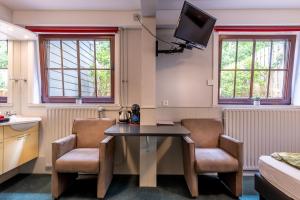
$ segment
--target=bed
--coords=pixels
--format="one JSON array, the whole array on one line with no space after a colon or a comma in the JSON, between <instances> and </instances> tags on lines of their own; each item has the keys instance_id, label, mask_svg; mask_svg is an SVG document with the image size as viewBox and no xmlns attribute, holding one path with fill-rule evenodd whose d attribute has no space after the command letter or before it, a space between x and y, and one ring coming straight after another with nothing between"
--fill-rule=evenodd
<instances>
[{"instance_id":1,"label":"bed","mask_svg":"<svg viewBox=\"0 0 300 200\"><path fill-rule=\"evenodd\" d=\"M270 156L261 156L259 159L259 172L255 176L255 189L259 192L261 200L300 200L300 170L293 167L283 162L279 161L275 159Z\"/></svg>"}]
</instances>

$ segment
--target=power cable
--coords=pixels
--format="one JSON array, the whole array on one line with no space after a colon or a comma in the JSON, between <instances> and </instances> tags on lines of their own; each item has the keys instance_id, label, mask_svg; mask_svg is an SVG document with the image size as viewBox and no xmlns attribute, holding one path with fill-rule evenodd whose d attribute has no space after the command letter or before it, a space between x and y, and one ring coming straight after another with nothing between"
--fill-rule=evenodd
<instances>
[{"instance_id":1,"label":"power cable","mask_svg":"<svg viewBox=\"0 0 300 200\"><path fill-rule=\"evenodd\" d=\"M138 21L145 30L153 37L157 40L167 44L171 46L171 48L176 48L173 46L175 45L171 43L158 37L154 34L153 34L151 30L141 22L140 16L138 16L136 17Z\"/></svg>"}]
</instances>

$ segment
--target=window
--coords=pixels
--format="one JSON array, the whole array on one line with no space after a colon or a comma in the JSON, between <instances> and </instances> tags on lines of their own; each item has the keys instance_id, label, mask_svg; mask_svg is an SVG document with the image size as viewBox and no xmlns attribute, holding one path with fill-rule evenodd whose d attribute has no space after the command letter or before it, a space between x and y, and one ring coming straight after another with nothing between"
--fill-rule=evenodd
<instances>
[{"instance_id":1,"label":"window","mask_svg":"<svg viewBox=\"0 0 300 200\"><path fill-rule=\"evenodd\" d=\"M7 103L8 84L8 43L9 42L1 40L3 41L0 41L0 103Z\"/></svg>"},{"instance_id":2,"label":"window","mask_svg":"<svg viewBox=\"0 0 300 200\"><path fill-rule=\"evenodd\" d=\"M294 56L295 44L296 36L290 35L275 35L277 36L263 35L252 36L244 35L220 35L219 72L219 104L252 104L254 98L260 98L262 104L291 104L291 91L292 71Z\"/></svg>"},{"instance_id":3,"label":"window","mask_svg":"<svg viewBox=\"0 0 300 200\"><path fill-rule=\"evenodd\" d=\"M75 103L77 98L81 98L83 103L114 103L114 36L72 35L40 35L40 48L42 79L42 101L45 103Z\"/></svg>"}]
</instances>

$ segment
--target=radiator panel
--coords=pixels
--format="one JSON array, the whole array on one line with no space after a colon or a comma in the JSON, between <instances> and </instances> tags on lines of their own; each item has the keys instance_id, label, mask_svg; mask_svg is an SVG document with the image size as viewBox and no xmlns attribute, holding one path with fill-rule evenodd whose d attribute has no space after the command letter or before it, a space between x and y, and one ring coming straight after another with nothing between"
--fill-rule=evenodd
<instances>
[{"instance_id":1,"label":"radiator panel","mask_svg":"<svg viewBox=\"0 0 300 200\"><path fill-rule=\"evenodd\" d=\"M300 109L249 109L224 109L224 126L225 134L244 142L244 170L258 170L258 158L262 155L269 155L274 152L282 151L289 152L300 152Z\"/></svg>"}]
</instances>

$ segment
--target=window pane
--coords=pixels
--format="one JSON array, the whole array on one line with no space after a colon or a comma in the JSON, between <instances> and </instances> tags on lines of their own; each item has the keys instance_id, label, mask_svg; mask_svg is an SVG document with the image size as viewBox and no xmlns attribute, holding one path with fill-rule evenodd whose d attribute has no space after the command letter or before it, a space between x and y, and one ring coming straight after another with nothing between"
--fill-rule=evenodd
<instances>
[{"instance_id":1,"label":"window pane","mask_svg":"<svg viewBox=\"0 0 300 200\"><path fill-rule=\"evenodd\" d=\"M97 70L97 96L108 97L106 96L111 96L111 71L109 70Z\"/></svg>"},{"instance_id":2,"label":"window pane","mask_svg":"<svg viewBox=\"0 0 300 200\"><path fill-rule=\"evenodd\" d=\"M64 68L77 68L77 42L75 41L64 41L62 42L63 54L63 64Z\"/></svg>"},{"instance_id":3,"label":"window pane","mask_svg":"<svg viewBox=\"0 0 300 200\"><path fill-rule=\"evenodd\" d=\"M252 60L253 48L253 41L238 41L238 52L237 65L237 69L251 69Z\"/></svg>"},{"instance_id":4,"label":"window pane","mask_svg":"<svg viewBox=\"0 0 300 200\"><path fill-rule=\"evenodd\" d=\"M61 68L61 52L60 41L59 41L51 40L53 41L48 41L48 53L47 55L49 56L47 64L48 69L49 68Z\"/></svg>"},{"instance_id":5,"label":"window pane","mask_svg":"<svg viewBox=\"0 0 300 200\"><path fill-rule=\"evenodd\" d=\"M287 72L281 71L271 71L270 77L269 94L269 98L281 98L283 97L284 87L285 73Z\"/></svg>"},{"instance_id":6,"label":"window pane","mask_svg":"<svg viewBox=\"0 0 300 200\"><path fill-rule=\"evenodd\" d=\"M254 74L253 93L253 97L267 98L267 93L268 75L269 71L255 71Z\"/></svg>"},{"instance_id":7,"label":"window pane","mask_svg":"<svg viewBox=\"0 0 300 200\"><path fill-rule=\"evenodd\" d=\"M223 71L221 72L220 89L220 97L223 98L231 98L233 97L234 87L234 72L232 71Z\"/></svg>"},{"instance_id":8,"label":"window pane","mask_svg":"<svg viewBox=\"0 0 300 200\"><path fill-rule=\"evenodd\" d=\"M286 68L287 61L286 63L287 55L287 41L273 41L272 58L272 63L271 68L276 69L282 69Z\"/></svg>"},{"instance_id":9,"label":"window pane","mask_svg":"<svg viewBox=\"0 0 300 200\"><path fill-rule=\"evenodd\" d=\"M66 38L58 39L56 37L52 39L44 39L45 43L45 56L46 60L43 66L45 66L48 78L48 90L43 91L43 95L51 97L61 97L63 98L56 98L55 103L61 99L64 103L63 97L72 97L67 100L69 102L75 101L74 98L81 97L93 97L89 101L94 101L94 99L100 97L100 99L95 100L95 102L100 102L102 97L112 97L111 90L112 65L111 58L111 39L106 36L101 39L94 38L90 35L85 38L79 37ZM52 102L54 99L42 98L46 101Z\"/></svg>"},{"instance_id":10,"label":"window pane","mask_svg":"<svg viewBox=\"0 0 300 200\"><path fill-rule=\"evenodd\" d=\"M7 68L8 64L8 46L7 41L0 41L0 68Z\"/></svg>"},{"instance_id":11,"label":"window pane","mask_svg":"<svg viewBox=\"0 0 300 200\"><path fill-rule=\"evenodd\" d=\"M62 71L60 70L49 70L48 73L48 82L49 96L63 96L62 83Z\"/></svg>"},{"instance_id":12,"label":"window pane","mask_svg":"<svg viewBox=\"0 0 300 200\"><path fill-rule=\"evenodd\" d=\"M0 96L5 97L7 96L8 88L8 70L6 69L1 69L0 67Z\"/></svg>"},{"instance_id":13,"label":"window pane","mask_svg":"<svg viewBox=\"0 0 300 200\"><path fill-rule=\"evenodd\" d=\"M65 96L74 97L78 97L78 74L77 70L64 70L64 88Z\"/></svg>"},{"instance_id":14,"label":"window pane","mask_svg":"<svg viewBox=\"0 0 300 200\"><path fill-rule=\"evenodd\" d=\"M93 70L81 70L81 88L82 96L89 97L94 97L96 96L95 91L95 71Z\"/></svg>"},{"instance_id":15,"label":"window pane","mask_svg":"<svg viewBox=\"0 0 300 200\"><path fill-rule=\"evenodd\" d=\"M271 45L271 41L256 41L255 61L255 69L269 69L270 63L270 57Z\"/></svg>"},{"instance_id":16,"label":"window pane","mask_svg":"<svg viewBox=\"0 0 300 200\"><path fill-rule=\"evenodd\" d=\"M8 59L8 45L7 41L0 41L0 96L3 97L7 97L8 95Z\"/></svg>"},{"instance_id":17,"label":"window pane","mask_svg":"<svg viewBox=\"0 0 300 200\"><path fill-rule=\"evenodd\" d=\"M79 42L80 54L80 67L83 68L94 68L94 61L95 63L94 54L94 41L81 41Z\"/></svg>"},{"instance_id":18,"label":"window pane","mask_svg":"<svg viewBox=\"0 0 300 200\"><path fill-rule=\"evenodd\" d=\"M250 71L237 71L236 74L236 82L235 97L240 98L245 98L249 97L250 91L251 73Z\"/></svg>"},{"instance_id":19,"label":"window pane","mask_svg":"<svg viewBox=\"0 0 300 200\"><path fill-rule=\"evenodd\" d=\"M100 68L107 69L111 68L111 57L110 59L111 54L110 45L110 41L108 40L103 40L99 41L100 40L96 41L96 52L97 68Z\"/></svg>"},{"instance_id":20,"label":"window pane","mask_svg":"<svg viewBox=\"0 0 300 200\"><path fill-rule=\"evenodd\" d=\"M221 65L221 69L235 69L236 45L236 41L228 41L224 40L222 43L222 50Z\"/></svg>"}]
</instances>

